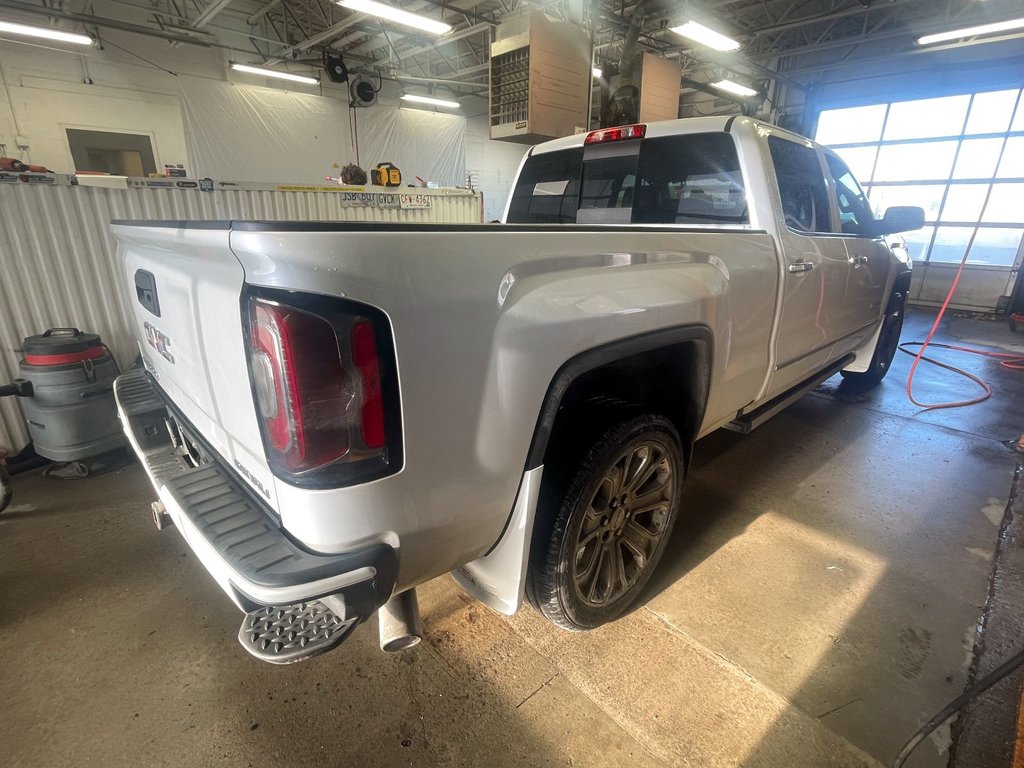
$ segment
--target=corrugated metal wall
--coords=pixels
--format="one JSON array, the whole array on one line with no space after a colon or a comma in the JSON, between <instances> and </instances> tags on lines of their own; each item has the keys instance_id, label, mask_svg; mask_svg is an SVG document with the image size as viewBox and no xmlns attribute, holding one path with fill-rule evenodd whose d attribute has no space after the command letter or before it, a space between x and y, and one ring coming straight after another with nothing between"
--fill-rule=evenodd
<instances>
[{"instance_id":1,"label":"corrugated metal wall","mask_svg":"<svg viewBox=\"0 0 1024 768\"><path fill-rule=\"evenodd\" d=\"M68 177L59 177L56 184L0 183L0 385L16 378L22 339L51 327L72 326L99 333L123 366L131 363L136 353L120 271L114 263L115 246L107 225L111 219L253 219L459 223L480 223L482 214L482 195L461 190L419 190L431 196L431 209L345 207L338 192L280 191L249 184L205 193L194 189L125 188L111 189L72 185ZM30 441L16 397L0 399L0 448L15 453Z\"/></svg>"}]
</instances>

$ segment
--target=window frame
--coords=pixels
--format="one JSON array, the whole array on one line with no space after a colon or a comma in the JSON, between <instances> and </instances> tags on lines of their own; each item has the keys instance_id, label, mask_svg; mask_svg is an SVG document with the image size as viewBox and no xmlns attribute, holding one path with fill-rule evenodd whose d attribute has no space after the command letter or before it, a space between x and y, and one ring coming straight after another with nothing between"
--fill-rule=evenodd
<instances>
[{"instance_id":1,"label":"window frame","mask_svg":"<svg viewBox=\"0 0 1024 768\"><path fill-rule=\"evenodd\" d=\"M800 137L780 131L773 130L766 132L763 145L766 165L772 179L775 197L775 218L787 230L793 234L806 237L835 236L843 234L837 230L838 222L838 210L831 179L824 157L823 147ZM771 151L771 139L784 141L812 152L816 158L825 190L830 229L826 230L808 230L796 229L787 223L776 161Z\"/></svg>"},{"instance_id":2,"label":"window frame","mask_svg":"<svg viewBox=\"0 0 1024 768\"><path fill-rule=\"evenodd\" d=\"M62 125L65 140L76 171L86 172L102 170L92 167L89 150L138 153L140 162L144 176L157 173L159 169L154 137L151 133Z\"/></svg>"}]
</instances>

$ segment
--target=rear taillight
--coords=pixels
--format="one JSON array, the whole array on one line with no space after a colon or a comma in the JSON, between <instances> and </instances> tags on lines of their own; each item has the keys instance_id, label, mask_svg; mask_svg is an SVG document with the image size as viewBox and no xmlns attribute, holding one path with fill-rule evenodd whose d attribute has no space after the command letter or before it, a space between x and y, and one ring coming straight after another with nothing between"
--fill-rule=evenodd
<instances>
[{"instance_id":1,"label":"rear taillight","mask_svg":"<svg viewBox=\"0 0 1024 768\"><path fill-rule=\"evenodd\" d=\"M359 320L352 327L352 347L353 359L362 383L362 415L361 424L363 440L367 447L378 448L384 445L385 431L380 369L372 326L368 321Z\"/></svg>"},{"instance_id":2,"label":"rear taillight","mask_svg":"<svg viewBox=\"0 0 1024 768\"><path fill-rule=\"evenodd\" d=\"M394 366L380 354L381 340L390 352L390 330L382 316L366 307L367 316L358 312L363 307L339 300L287 294L288 302L264 292L247 297L252 383L269 463L277 475L296 484L315 487L331 487L396 472L395 460L401 457L396 434L389 434L386 406L398 407L397 391L390 373ZM398 420L393 417L390 422L396 433ZM390 404L387 389L393 390Z\"/></svg>"}]
</instances>

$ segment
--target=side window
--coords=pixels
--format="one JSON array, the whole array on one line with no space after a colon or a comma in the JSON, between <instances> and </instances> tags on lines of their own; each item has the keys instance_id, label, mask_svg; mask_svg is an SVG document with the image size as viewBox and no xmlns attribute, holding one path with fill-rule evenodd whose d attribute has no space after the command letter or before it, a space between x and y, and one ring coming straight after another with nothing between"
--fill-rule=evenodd
<instances>
[{"instance_id":1,"label":"side window","mask_svg":"<svg viewBox=\"0 0 1024 768\"><path fill-rule=\"evenodd\" d=\"M525 163L513 193L507 220L511 223L575 223L578 204L580 176L584 151L580 148L567 151L544 153L529 157Z\"/></svg>"},{"instance_id":2,"label":"side window","mask_svg":"<svg viewBox=\"0 0 1024 768\"><path fill-rule=\"evenodd\" d=\"M844 234L872 236L873 232L872 224L875 220L869 203L861 187L847 167L838 157L826 155L828 167L835 181L841 227Z\"/></svg>"},{"instance_id":3,"label":"side window","mask_svg":"<svg viewBox=\"0 0 1024 768\"><path fill-rule=\"evenodd\" d=\"M804 232L832 232L832 226L827 185L816 151L809 147L775 136L768 136L768 144L780 192L783 212L786 225L793 230Z\"/></svg>"}]
</instances>

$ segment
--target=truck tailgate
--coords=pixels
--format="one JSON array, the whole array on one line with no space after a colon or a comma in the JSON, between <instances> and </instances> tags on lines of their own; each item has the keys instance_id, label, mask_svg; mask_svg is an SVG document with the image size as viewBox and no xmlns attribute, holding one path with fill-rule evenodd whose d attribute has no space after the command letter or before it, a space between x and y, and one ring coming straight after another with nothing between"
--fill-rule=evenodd
<instances>
[{"instance_id":1,"label":"truck tailgate","mask_svg":"<svg viewBox=\"0 0 1024 768\"><path fill-rule=\"evenodd\" d=\"M229 247L229 230L227 222L181 228L162 226L113 226L129 296L133 323L147 369L180 412L223 457L235 465L247 482L276 508L272 476L264 458L246 360L240 300L245 273Z\"/></svg>"}]
</instances>

